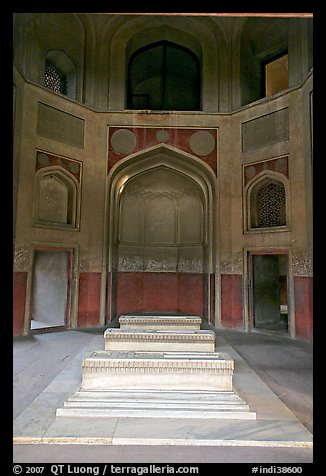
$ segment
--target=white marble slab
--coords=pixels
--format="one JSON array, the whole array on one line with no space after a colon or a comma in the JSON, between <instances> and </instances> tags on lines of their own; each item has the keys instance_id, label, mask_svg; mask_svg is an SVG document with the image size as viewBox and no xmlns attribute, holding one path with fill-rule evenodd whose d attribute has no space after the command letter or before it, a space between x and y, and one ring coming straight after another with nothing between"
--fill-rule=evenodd
<instances>
[{"instance_id":1,"label":"white marble slab","mask_svg":"<svg viewBox=\"0 0 326 476\"><path fill-rule=\"evenodd\" d=\"M119 317L120 328L141 329L156 329L171 330L200 329L202 319L198 316L177 316L167 315L154 316L124 315Z\"/></svg>"},{"instance_id":2,"label":"white marble slab","mask_svg":"<svg viewBox=\"0 0 326 476\"><path fill-rule=\"evenodd\" d=\"M156 352L118 351L99 351L93 353L83 361L82 390L142 389L171 390L232 390L232 379L234 362L226 353L210 352Z\"/></svg>"},{"instance_id":3,"label":"white marble slab","mask_svg":"<svg viewBox=\"0 0 326 476\"><path fill-rule=\"evenodd\" d=\"M104 332L105 350L127 350L160 351L191 351L214 352L215 348L215 332L206 330L190 330L136 329L125 328L121 329L113 328L109 328Z\"/></svg>"}]
</instances>

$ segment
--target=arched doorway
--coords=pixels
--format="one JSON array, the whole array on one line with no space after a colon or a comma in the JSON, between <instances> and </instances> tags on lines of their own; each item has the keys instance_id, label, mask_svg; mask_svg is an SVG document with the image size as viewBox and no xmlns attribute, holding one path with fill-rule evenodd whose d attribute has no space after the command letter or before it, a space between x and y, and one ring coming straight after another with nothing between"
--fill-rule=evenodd
<instances>
[{"instance_id":1,"label":"arched doorway","mask_svg":"<svg viewBox=\"0 0 326 476\"><path fill-rule=\"evenodd\" d=\"M174 148L165 145L152 148L122 160L111 170L109 178L108 263L108 282L107 319L112 320L119 315L129 313L178 313L202 316L211 321L214 288L212 278L214 262L214 200L215 175L206 164L189 154L182 153Z\"/></svg>"},{"instance_id":2,"label":"arched doorway","mask_svg":"<svg viewBox=\"0 0 326 476\"><path fill-rule=\"evenodd\" d=\"M128 67L128 83L127 108L132 109L173 110L200 110L200 66L197 57L189 50L176 44L166 41L162 41L157 43L148 45L138 50L131 56Z\"/></svg>"}]
</instances>

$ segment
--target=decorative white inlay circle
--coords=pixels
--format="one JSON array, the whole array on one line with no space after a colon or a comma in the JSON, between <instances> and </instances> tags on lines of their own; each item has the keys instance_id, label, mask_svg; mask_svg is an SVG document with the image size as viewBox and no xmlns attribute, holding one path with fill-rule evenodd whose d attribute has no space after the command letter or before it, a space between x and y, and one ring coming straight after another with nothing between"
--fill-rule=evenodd
<instances>
[{"instance_id":1,"label":"decorative white inlay circle","mask_svg":"<svg viewBox=\"0 0 326 476\"><path fill-rule=\"evenodd\" d=\"M79 171L79 164L78 164L74 162L70 162L68 166L70 171L73 173L78 173Z\"/></svg>"},{"instance_id":2,"label":"decorative white inlay circle","mask_svg":"<svg viewBox=\"0 0 326 476\"><path fill-rule=\"evenodd\" d=\"M134 133L128 130L121 129L113 133L111 140L111 144L113 149L118 153L124 155L131 153L134 149L136 145L136 137Z\"/></svg>"},{"instance_id":3,"label":"decorative white inlay circle","mask_svg":"<svg viewBox=\"0 0 326 476\"><path fill-rule=\"evenodd\" d=\"M281 158L277 160L275 165L275 169L279 171L282 171L286 169L287 163L287 162L285 158Z\"/></svg>"},{"instance_id":4,"label":"decorative white inlay circle","mask_svg":"<svg viewBox=\"0 0 326 476\"><path fill-rule=\"evenodd\" d=\"M156 133L156 137L158 141L163 142L167 142L169 138L169 134L167 130L161 129Z\"/></svg>"},{"instance_id":5,"label":"decorative white inlay circle","mask_svg":"<svg viewBox=\"0 0 326 476\"><path fill-rule=\"evenodd\" d=\"M49 158L46 154L42 153L38 155L38 161L40 165L44 166L49 165L50 161L49 162Z\"/></svg>"},{"instance_id":6,"label":"decorative white inlay circle","mask_svg":"<svg viewBox=\"0 0 326 476\"><path fill-rule=\"evenodd\" d=\"M201 156L205 156L209 154L214 150L215 144L215 139L212 134L207 131L197 131L190 136L189 143L190 147L193 152Z\"/></svg>"},{"instance_id":7,"label":"decorative white inlay circle","mask_svg":"<svg viewBox=\"0 0 326 476\"><path fill-rule=\"evenodd\" d=\"M245 173L246 177L248 178L252 178L255 174L255 168L254 166L250 166L246 168Z\"/></svg>"}]
</instances>

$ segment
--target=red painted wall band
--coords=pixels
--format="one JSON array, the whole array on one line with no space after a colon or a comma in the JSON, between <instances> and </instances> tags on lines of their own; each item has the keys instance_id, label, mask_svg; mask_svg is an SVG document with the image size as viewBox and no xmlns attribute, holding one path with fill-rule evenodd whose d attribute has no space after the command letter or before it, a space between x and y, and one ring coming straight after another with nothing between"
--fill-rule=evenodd
<instances>
[{"instance_id":1,"label":"red painted wall band","mask_svg":"<svg viewBox=\"0 0 326 476\"><path fill-rule=\"evenodd\" d=\"M312 339L313 333L313 278L309 277L294 276L294 281L295 307L295 327L296 337L308 340Z\"/></svg>"},{"instance_id":2,"label":"red painted wall band","mask_svg":"<svg viewBox=\"0 0 326 476\"><path fill-rule=\"evenodd\" d=\"M228 274L221 274L221 321L223 326L235 328L243 328L243 317L242 294L242 275Z\"/></svg>"},{"instance_id":3,"label":"red painted wall band","mask_svg":"<svg viewBox=\"0 0 326 476\"><path fill-rule=\"evenodd\" d=\"M23 335L24 327L25 306L26 296L27 272L14 272L13 275L13 336L19 336Z\"/></svg>"},{"instance_id":4,"label":"red painted wall band","mask_svg":"<svg viewBox=\"0 0 326 476\"><path fill-rule=\"evenodd\" d=\"M77 323L78 327L89 327L98 325L100 316L100 300L101 278L101 273L96 273L82 272L79 276L79 293L78 312Z\"/></svg>"},{"instance_id":5,"label":"red painted wall band","mask_svg":"<svg viewBox=\"0 0 326 476\"><path fill-rule=\"evenodd\" d=\"M196 315L203 315L204 289L204 277L202 274L182 273L152 273L130 272L118 273L117 296L117 307L116 311L117 315L133 312L148 312L152 311L167 312L179 312Z\"/></svg>"},{"instance_id":6,"label":"red painted wall band","mask_svg":"<svg viewBox=\"0 0 326 476\"><path fill-rule=\"evenodd\" d=\"M198 129L186 128L175 128L161 127L169 134L165 144L175 147L180 150L194 155L211 167L215 175L217 175L217 164L216 157L218 142L217 131L213 128ZM161 143L161 141L156 137L161 128L145 127L115 127L111 126L109 131L108 171L117 163L128 154L121 154L116 152L111 145L111 138L114 133L120 130L130 130L134 135L136 140L136 144L132 151L132 153L140 152ZM215 146L211 152L204 156L196 154L191 148L189 144L190 137L197 131L203 131L203 130L208 132L215 138Z\"/></svg>"}]
</instances>

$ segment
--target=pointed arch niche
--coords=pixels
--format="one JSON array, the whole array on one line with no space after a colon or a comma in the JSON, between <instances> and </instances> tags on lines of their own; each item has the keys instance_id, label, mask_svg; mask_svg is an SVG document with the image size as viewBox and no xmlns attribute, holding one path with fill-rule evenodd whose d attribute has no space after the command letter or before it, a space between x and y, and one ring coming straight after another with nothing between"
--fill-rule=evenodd
<instances>
[{"instance_id":1,"label":"pointed arch niche","mask_svg":"<svg viewBox=\"0 0 326 476\"><path fill-rule=\"evenodd\" d=\"M193 156L166 145L160 145L130 156L118 162L109 174L108 182L107 245L107 268L103 274L107 277L107 298L106 307L109 321L124 313L178 313L203 316L210 321L212 314L211 306L213 289L211 276L213 272L215 260L214 232L215 186L215 176L210 168L202 161Z\"/></svg>"},{"instance_id":2,"label":"pointed arch niche","mask_svg":"<svg viewBox=\"0 0 326 476\"><path fill-rule=\"evenodd\" d=\"M43 167L36 172L35 177L35 188L33 210L33 225L39 227L79 230L79 213L80 199L79 201L80 189L79 184L76 177L60 166Z\"/></svg>"},{"instance_id":3,"label":"pointed arch niche","mask_svg":"<svg viewBox=\"0 0 326 476\"><path fill-rule=\"evenodd\" d=\"M246 232L264 232L287 231L290 227L289 202L289 192L288 179L282 174L268 170L260 173L248 183L244 190L245 202L245 208L243 216L245 221L244 226Z\"/></svg>"}]
</instances>

